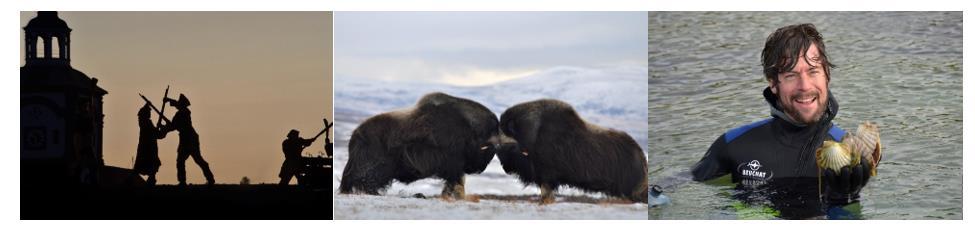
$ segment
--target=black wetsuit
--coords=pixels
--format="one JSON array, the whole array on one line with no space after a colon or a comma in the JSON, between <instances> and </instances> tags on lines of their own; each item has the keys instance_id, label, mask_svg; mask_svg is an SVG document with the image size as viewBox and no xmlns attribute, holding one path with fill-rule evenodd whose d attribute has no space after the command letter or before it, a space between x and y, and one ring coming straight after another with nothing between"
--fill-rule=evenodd
<instances>
[{"instance_id":1,"label":"black wetsuit","mask_svg":"<svg viewBox=\"0 0 975 233\"><path fill-rule=\"evenodd\" d=\"M758 200L768 202L780 210L784 218L805 218L822 216L831 203L824 203L819 195L820 189L814 151L820 147L824 140L839 141L846 132L830 123L838 110L838 104L830 93L828 99L827 110L819 122L812 125L803 125L791 121L778 105L777 98L767 87L763 93L771 108L771 118L745 125L728 131L715 140L703 158L694 165L692 171L694 181L706 181L730 174L733 181L741 192L735 196L747 202ZM784 211L781 207L788 207Z\"/></svg>"}]
</instances>

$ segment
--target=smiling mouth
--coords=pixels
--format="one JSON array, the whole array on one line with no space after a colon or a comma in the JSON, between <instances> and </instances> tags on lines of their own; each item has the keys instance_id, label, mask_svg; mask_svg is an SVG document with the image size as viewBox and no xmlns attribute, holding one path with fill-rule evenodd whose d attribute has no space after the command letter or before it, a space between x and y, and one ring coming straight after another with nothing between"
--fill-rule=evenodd
<instances>
[{"instance_id":1,"label":"smiling mouth","mask_svg":"<svg viewBox=\"0 0 975 233\"><path fill-rule=\"evenodd\" d=\"M793 98L793 101L799 104L806 105L810 104L815 103L816 100L818 100L818 96L816 95L807 95L805 96L799 96L795 98Z\"/></svg>"}]
</instances>

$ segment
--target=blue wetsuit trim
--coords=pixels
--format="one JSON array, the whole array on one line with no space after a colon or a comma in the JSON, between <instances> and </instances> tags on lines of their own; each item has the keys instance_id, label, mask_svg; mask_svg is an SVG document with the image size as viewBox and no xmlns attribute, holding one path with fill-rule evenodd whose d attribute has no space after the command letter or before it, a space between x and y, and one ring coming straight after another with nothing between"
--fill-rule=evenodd
<instances>
[{"instance_id":1,"label":"blue wetsuit trim","mask_svg":"<svg viewBox=\"0 0 975 233\"><path fill-rule=\"evenodd\" d=\"M755 122L727 131L724 136L725 140L725 143L729 143L736 138L742 135L748 131L752 129L766 124L772 121L774 118L770 118Z\"/></svg>"},{"instance_id":2,"label":"blue wetsuit trim","mask_svg":"<svg viewBox=\"0 0 975 233\"><path fill-rule=\"evenodd\" d=\"M830 136L834 139L832 140L839 142L846 133L845 131L834 125L829 131Z\"/></svg>"}]
</instances>

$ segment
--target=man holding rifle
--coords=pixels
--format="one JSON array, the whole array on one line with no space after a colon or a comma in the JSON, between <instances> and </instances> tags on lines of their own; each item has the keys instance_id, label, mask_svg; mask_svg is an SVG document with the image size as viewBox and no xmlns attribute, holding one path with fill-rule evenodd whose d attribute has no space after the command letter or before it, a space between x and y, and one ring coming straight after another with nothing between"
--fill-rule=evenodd
<instances>
[{"instance_id":1,"label":"man holding rifle","mask_svg":"<svg viewBox=\"0 0 975 233\"><path fill-rule=\"evenodd\" d=\"M181 93L179 99L175 100L170 98L165 98L164 103L170 103L170 105L176 107L177 111L173 118L171 123L162 127L160 131L165 134L172 131L178 131L180 138L177 150L177 175L179 186L186 186L185 162L188 158L192 157L201 168L207 181L207 185L212 185L216 182L208 164L203 158L201 154L199 136L192 126L191 113L188 107L190 104L189 100Z\"/></svg>"},{"instance_id":2,"label":"man holding rifle","mask_svg":"<svg viewBox=\"0 0 975 233\"><path fill-rule=\"evenodd\" d=\"M279 175L281 179L279 185L284 186L288 185L293 177L298 175L303 165L301 161L301 153L305 147L309 146L320 136L326 132L333 124L327 124L325 129L324 129L314 137L309 139L306 139L299 137L299 131L293 129L287 134L287 138L282 143L282 149L285 155L285 160L282 165Z\"/></svg>"}]
</instances>

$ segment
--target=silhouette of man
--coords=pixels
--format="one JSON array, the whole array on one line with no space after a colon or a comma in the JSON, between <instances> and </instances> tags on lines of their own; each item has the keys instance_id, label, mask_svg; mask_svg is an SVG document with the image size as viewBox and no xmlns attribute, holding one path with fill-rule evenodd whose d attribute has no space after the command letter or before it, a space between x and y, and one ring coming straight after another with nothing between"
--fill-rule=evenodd
<instances>
[{"instance_id":1,"label":"silhouette of man","mask_svg":"<svg viewBox=\"0 0 975 233\"><path fill-rule=\"evenodd\" d=\"M306 139L299 137L299 131L293 129L287 134L287 138L282 143L282 149L285 155L285 160L282 166L279 174L280 180L279 185L288 185L290 182L292 177L298 175L303 164L301 162L301 153L305 147L309 146L316 140L318 136L313 137L315 138Z\"/></svg>"},{"instance_id":2,"label":"silhouette of man","mask_svg":"<svg viewBox=\"0 0 975 233\"><path fill-rule=\"evenodd\" d=\"M151 113L149 103L146 103L137 113L140 132L135 163L133 169L137 174L148 175L147 184L150 186L155 185L156 181L155 176L161 164L158 154L158 149L157 140L165 137L165 134L151 122L150 115ZM166 116L159 116L164 119Z\"/></svg>"},{"instance_id":3,"label":"silhouette of man","mask_svg":"<svg viewBox=\"0 0 975 233\"><path fill-rule=\"evenodd\" d=\"M189 157L193 158L195 163L201 168L207 181L207 185L213 185L215 182L211 171L207 162L202 157L200 147L199 137L192 125L191 118L191 112L188 108L190 101L181 93L178 101L167 97L164 102L168 101L173 106L178 108L170 124L164 126L161 131L166 134L174 130L179 131L179 144L177 150L177 177L180 186L186 186L185 162Z\"/></svg>"}]
</instances>

